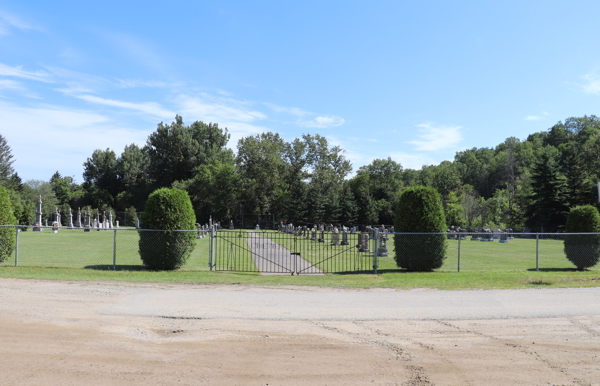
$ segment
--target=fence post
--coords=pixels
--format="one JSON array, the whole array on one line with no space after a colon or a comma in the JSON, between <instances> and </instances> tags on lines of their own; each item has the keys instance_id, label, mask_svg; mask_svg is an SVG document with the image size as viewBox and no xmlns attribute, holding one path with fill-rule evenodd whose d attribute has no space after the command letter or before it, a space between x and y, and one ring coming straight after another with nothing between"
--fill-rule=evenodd
<instances>
[{"instance_id":1,"label":"fence post","mask_svg":"<svg viewBox=\"0 0 600 386\"><path fill-rule=\"evenodd\" d=\"M458 238L457 256L457 272L460 272L460 245L461 237L459 233Z\"/></svg>"},{"instance_id":2,"label":"fence post","mask_svg":"<svg viewBox=\"0 0 600 386\"><path fill-rule=\"evenodd\" d=\"M116 268L116 240L117 230L115 229L113 229L113 269L115 272Z\"/></svg>"},{"instance_id":3,"label":"fence post","mask_svg":"<svg viewBox=\"0 0 600 386\"><path fill-rule=\"evenodd\" d=\"M373 240L374 247L373 250L373 261L372 259L373 273L377 275L378 263L378 251L380 247L379 231L378 233L377 229L375 232L375 236Z\"/></svg>"},{"instance_id":4,"label":"fence post","mask_svg":"<svg viewBox=\"0 0 600 386\"><path fill-rule=\"evenodd\" d=\"M211 248L209 262L211 272L213 268L216 264L216 236L217 238L216 232L216 228L214 225L211 229Z\"/></svg>"},{"instance_id":5,"label":"fence post","mask_svg":"<svg viewBox=\"0 0 600 386\"><path fill-rule=\"evenodd\" d=\"M539 233L536 233L536 271L539 271Z\"/></svg>"},{"instance_id":6,"label":"fence post","mask_svg":"<svg viewBox=\"0 0 600 386\"><path fill-rule=\"evenodd\" d=\"M15 259L15 267L17 267L19 263L19 253L20 235L20 229L18 226L16 229L16 240Z\"/></svg>"}]
</instances>

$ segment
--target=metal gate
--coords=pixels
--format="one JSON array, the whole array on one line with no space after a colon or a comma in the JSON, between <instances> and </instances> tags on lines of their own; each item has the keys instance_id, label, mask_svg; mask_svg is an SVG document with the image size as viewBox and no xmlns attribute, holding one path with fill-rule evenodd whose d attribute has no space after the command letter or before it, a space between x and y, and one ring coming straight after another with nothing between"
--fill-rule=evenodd
<instances>
[{"instance_id":1,"label":"metal gate","mask_svg":"<svg viewBox=\"0 0 600 386\"><path fill-rule=\"evenodd\" d=\"M300 232L291 234L274 231L248 230L220 230L215 232L213 244L214 270L221 271L256 272L267 274L316 274L367 271L372 271L376 265L373 251L376 246L374 241L365 233L347 234L343 237L340 233L324 232Z\"/></svg>"}]
</instances>

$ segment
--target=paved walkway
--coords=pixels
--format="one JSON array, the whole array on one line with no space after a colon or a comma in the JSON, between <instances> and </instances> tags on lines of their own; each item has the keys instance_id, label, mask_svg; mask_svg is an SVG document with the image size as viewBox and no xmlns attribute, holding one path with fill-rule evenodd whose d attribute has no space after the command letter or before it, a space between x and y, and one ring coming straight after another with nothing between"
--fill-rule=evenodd
<instances>
[{"instance_id":1,"label":"paved walkway","mask_svg":"<svg viewBox=\"0 0 600 386\"><path fill-rule=\"evenodd\" d=\"M270 275L288 275L300 273L304 274L322 275L323 271L313 265L298 254L293 254L293 252L268 238L254 232L248 232L248 238L247 240L249 248L252 252L253 261L261 274Z\"/></svg>"}]
</instances>

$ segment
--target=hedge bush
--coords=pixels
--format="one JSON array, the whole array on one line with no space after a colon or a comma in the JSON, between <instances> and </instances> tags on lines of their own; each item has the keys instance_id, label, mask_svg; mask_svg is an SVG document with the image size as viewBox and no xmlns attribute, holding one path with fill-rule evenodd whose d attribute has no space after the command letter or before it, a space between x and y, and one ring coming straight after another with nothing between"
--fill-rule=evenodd
<instances>
[{"instance_id":1,"label":"hedge bush","mask_svg":"<svg viewBox=\"0 0 600 386\"><path fill-rule=\"evenodd\" d=\"M600 259L600 235L596 234L576 235L578 234L566 234L564 241L564 250L567 257L579 270L583 270L595 266ZM591 232L596 233L600 232L600 215L595 207L590 205L573 207L569 213L565 229L567 233L587 233Z\"/></svg>"},{"instance_id":2,"label":"hedge bush","mask_svg":"<svg viewBox=\"0 0 600 386\"><path fill-rule=\"evenodd\" d=\"M16 228L0 227L0 262L4 262L14 251L16 243ZM9 193L7 189L0 186L0 225L16 225L17 222L13 210Z\"/></svg>"},{"instance_id":3,"label":"hedge bush","mask_svg":"<svg viewBox=\"0 0 600 386\"><path fill-rule=\"evenodd\" d=\"M186 191L175 189L161 188L155 191L149 196L145 206L144 215L140 225L141 229L158 229L167 231L140 231L139 248L140 257L147 268L153 270L173 270L183 266L195 247L195 232L181 232L177 230L195 230L195 216L190 199Z\"/></svg>"},{"instance_id":4,"label":"hedge bush","mask_svg":"<svg viewBox=\"0 0 600 386\"><path fill-rule=\"evenodd\" d=\"M438 233L447 231L443 207L438 192L433 188L421 186L408 188L402 193L396 206L395 227L396 232ZM430 271L442 267L446 254L447 242L444 234L423 234L419 235L395 235L395 261L399 267L412 271Z\"/></svg>"}]
</instances>

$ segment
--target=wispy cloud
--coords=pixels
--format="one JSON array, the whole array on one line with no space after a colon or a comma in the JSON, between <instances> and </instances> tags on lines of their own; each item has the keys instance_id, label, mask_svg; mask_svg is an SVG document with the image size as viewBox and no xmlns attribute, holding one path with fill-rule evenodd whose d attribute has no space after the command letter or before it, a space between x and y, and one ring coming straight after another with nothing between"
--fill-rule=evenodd
<instances>
[{"instance_id":1,"label":"wispy cloud","mask_svg":"<svg viewBox=\"0 0 600 386\"><path fill-rule=\"evenodd\" d=\"M214 96L204 93L197 95L180 95L177 99L178 106L184 117L190 115L204 121L220 122L225 121L251 122L268 118L265 114L257 110L250 107L247 103L229 98L223 98Z\"/></svg>"},{"instance_id":2,"label":"wispy cloud","mask_svg":"<svg viewBox=\"0 0 600 386\"><path fill-rule=\"evenodd\" d=\"M419 128L417 136L421 139L407 142L414 145L415 145L417 151L435 151L455 147L462 139L461 126L436 126L432 123L426 123L417 125Z\"/></svg>"},{"instance_id":3,"label":"wispy cloud","mask_svg":"<svg viewBox=\"0 0 600 386\"><path fill-rule=\"evenodd\" d=\"M12 149L15 160L15 167L23 179L38 179L47 180L57 169L64 175L73 175L81 182L82 165L95 149L103 149L110 148L119 153L123 150L124 146L133 143L144 145L149 132L142 130L137 130L112 120L106 116L92 111L71 109L59 106L46 105L33 108L25 108L16 104L0 102L0 114L3 118L2 134L6 137Z\"/></svg>"},{"instance_id":4,"label":"wispy cloud","mask_svg":"<svg viewBox=\"0 0 600 386\"><path fill-rule=\"evenodd\" d=\"M0 76L7 76L39 81L48 83L52 82L50 75L44 71L28 71L22 68L24 66L16 66L12 67L2 63L0 63Z\"/></svg>"},{"instance_id":5,"label":"wispy cloud","mask_svg":"<svg viewBox=\"0 0 600 386\"><path fill-rule=\"evenodd\" d=\"M37 30L41 30L41 28L37 26L28 23L24 21L20 18L12 14L5 11L0 11L0 36L8 34L10 28L15 28L23 30L29 30L27 29Z\"/></svg>"},{"instance_id":6,"label":"wispy cloud","mask_svg":"<svg viewBox=\"0 0 600 386\"><path fill-rule=\"evenodd\" d=\"M585 93L592 94L600 94L600 77L595 74L591 73L583 76L582 78L586 83L582 85L578 85Z\"/></svg>"},{"instance_id":7,"label":"wispy cloud","mask_svg":"<svg viewBox=\"0 0 600 386\"><path fill-rule=\"evenodd\" d=\"M544 119L542 118L544 117L529 115L525 117L524 120L531 121L536 121Z\"/></svg>"},{"instance_id":8,"label":"wispy cloud","mask_svg":"<svg viewBox=\"0 0 600 386\"><path fill-rule=\"evenodd\" d=\"M18 82L12 80L4 79L0 79L0 89L4 88L5 89L22 90L23 86Z\"/></svg>"},{"instance_id":9,"label":"wispy cloud","mask_svg":"<svg viewBox=\"0 0 600 386\"><path fill-rule=\"evenodd\" d=\"M163 108L160 104L153 102L134 103L103 98L91 95L75 95L76 98L95 104L131 110L166 119L175 117L176 113Z\"/></svg>"},{"instance_id":10,"label":"wispy cloud","mask_svg":"<svg viewBox=\"0 0 600 386\"><path fill-rule=\"evenodd\" d=\"M282 113L289 114L293 115L297 117L303 117L309 115L313 114L312 113L296 107L284 107L271 103L266 103L265 101L264 105L268 107L272 110L277 113Z\"/></svg>"},{"instance_id":11,"label":"wispy cloud","mask_svg":"<svg viewBox=\"0 0 600 386\"><path fill-rule=\"evenodd\" d=\"M303 127L320 128L336 127L344 124L345 120L338 116L318 116L311 120L299 121L298 124Z\"/></svg>"},{"instance_id":12,"label":"wispy cloud","mask_svg":"<svg viewBox=\"0 0 600 386\"><path fill-rule=\"evenodd\" d=\"M428 156L423 154L418 154L412 153L410 154L402 152L396 152L389 155L393 160L401 164L404 169L409 169L420 170L424 165L428 165L439 164L439 162Z\"/></svg>"}]
</instances>

